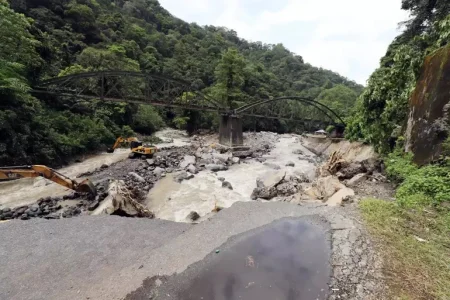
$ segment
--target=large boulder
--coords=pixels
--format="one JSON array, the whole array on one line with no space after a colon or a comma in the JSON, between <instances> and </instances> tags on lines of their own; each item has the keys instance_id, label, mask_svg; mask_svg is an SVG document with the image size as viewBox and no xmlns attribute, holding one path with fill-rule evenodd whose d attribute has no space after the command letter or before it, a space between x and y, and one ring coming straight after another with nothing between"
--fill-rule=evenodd
<instances>
[{"instance_id":1,"label":"large boulder","mask_svg":"<svg viewBox=\"0 0 450 300\"><path fill-rule=\"evenodd\" d=\"M254 200L258 199L259 198L267 200L269 200L277 196L277 189L274 187L258 187L254 189L251 195L251 199Z\"/></svg>"},{"instance_id":2,"label":"large boulder","mask_svg":"<svg viewBox=\"0 0 450 300\"><path fill-rule=\"evenodd\" d=\"M348 197L350 196L354 196L355 194L353 190L349 188L345 187L346 188L343 188L338 191L329 198L326 203L329 206L337 206L341 205L342 201Z\"/></svg>"},{"instance_id":3,"label":"large boulder","mask_svg":"<svg viewBox=\"0 0 450 300\"><path fill-rule=\"evenodd\" d=\"M184 180L188 180L194 178L194 175L189 173L185 171L183 171L178 174L178 175L174 177L174 180L179 183L180 183Z\"/></svg>"},{"instance_id":4,"label":"large boulder","mask_svg":"<svg viewBox=\"0 0 450 300\"><path fill-rule=\"evenodd\" d=\"M194 165L196 162L196 156L186 155L181 162L179 166L180 166L180 168L184 169L191 164Z\"/></svg>"},{"instance_id":5,"label":"large boulder","mask_svg":"<svg viewBox=\"0 0 450 300\"><path fill-rule=\"evenodd\" d=\"M198 172L197 168L193 165L192 164L190 165L185 169L188 171L193 174L197 174Z\"/></svg>"},{"instance_id":6,"label":"large boulder","mask_svg":"<svg viewBox=\"0 0 450 300\"><path fill-rule=\"evenodd\" d=\"M231 153L223 153L225 154L217 153L212 153L213 161L216 163L226 163L231 157Z\"/></svg>"},{"instance_id":7,"label":"large boulder","mask_svg":"<svg viewBox=\"0 0 450 300\"><path fill-rule=\"evenodd\" d=\"M153 173L157 176L161 176L164 172L165 174L165 169L164 169L160 167L156 167L153 171Z\"/></svg>"},{"instance_id":8,"label":"large boulder","mask_svg":"<svg viewBox=\"0 0 450 300\"><path fill-rule=\"evenodd\" d=\"M339 170L339 174L337 174L339 178L339 179L343 180L344 179L349 179L360 173L364 173L366 170L362 164L360 163L352 163L348 165Z\"/></svg>"},{"instance_id":9,"label":"large boulder","mask_svg":"<svg viewBox=\"0 0 450 300\"><path fill-rule=\"evenodd\" d=\"M281 171L277 171L279 172L268 172L266 173L262 176L257 178L257 186L264 187L271 187L277 184L282 180L285 175L285 172Z\"/></svg>"},{"instance_id":10,"label":"large boulder","mask_svg":"<svg viewBox=\"0 0 450 300\"><path fill-rule=\"evenodd\" d=\"M359 184L367 179L367 175L365 173L361 173L356 175L349 180L347 181L346 185L350 187L355 186Z\"/></svg>"},{"instance_id":11,"label":"large boulder","mask_svg":"<svg viewBox=\"0 0 450 300\"><path fill-rule=\"evenodd\" d=\"M134 172L129 172L128 175L134 180L140 182L145 182L145 179L141 176Z\"/></svg>"},{"instance_id":12,"label":"large boulder","mask_svg":"<svg viewBox=\"0 0 450 300\"><path fill-rule=\"evenodd\" d=\"M320 197L324 199L327 199L334 194L339 190L343 188L345 188L345 186L339 182L338 178L333 176L328 176L326 177L322 177L317 180L316 187Z\"/></svg>"}]
</instances>

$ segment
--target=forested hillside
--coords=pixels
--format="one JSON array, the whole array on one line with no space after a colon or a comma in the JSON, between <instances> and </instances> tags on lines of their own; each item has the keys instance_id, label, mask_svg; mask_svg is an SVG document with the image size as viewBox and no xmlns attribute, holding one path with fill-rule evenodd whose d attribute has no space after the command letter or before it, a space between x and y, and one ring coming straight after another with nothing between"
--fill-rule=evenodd
<instances>
[{"instance_id":1,"label":"forested hillside","mask_svg":"<svg viewBox=\"0 0 450 300\"><path fill-rule=\"evenodd\" d=\"M69 0L0 0L0 93L2 101L0 111L0 164L48 163L59 164L75 155L100 149L105 143L110 143L116 135L123 134L128 135L135 131L150 133L164 125L194 128L213 128L218 125L216 114L152 108L147 106L101 103L97 101L84 102L57 98L35 98L28 92L33 83L46 78L87 71L106 70L129 70L163 74L192 82L194 87L220 101L236 105L257 99L288 95L297 95L320 99L342 114L348 113L348 109L362 90L361 86L333 72L314 67L304 62L301 56L293 54L281 44L269 45L258 42L249 42L238 37L236 32L224 28L189 24L171 15L154 0ZM251 122L253 128L281 131L294 130L294 125L285 122L260 120L256 123Z\"/></svg>"}]
</instances>

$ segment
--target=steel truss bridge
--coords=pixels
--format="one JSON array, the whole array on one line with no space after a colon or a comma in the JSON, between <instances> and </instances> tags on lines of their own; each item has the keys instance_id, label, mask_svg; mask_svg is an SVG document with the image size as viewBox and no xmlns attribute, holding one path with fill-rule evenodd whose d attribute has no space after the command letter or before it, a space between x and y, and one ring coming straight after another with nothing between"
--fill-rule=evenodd
<instances>
[{"instance_id":1,"label":"steel truss bridge","mask_svg":"<svg viewBox=\"0 0 450 300\"><path fill-rule=\"evenodd\" d=\"M33 87L31 92L77 99L96 99L113 102L125 102L186 109L190 110L213 111L223 114L301 122L318 122L344 126L343 120L331 109L325 105L314 100L303 97L289 96L271 99L258 100L234 109L231 109L208 97L199 91L189 82L155 74L126 71L97 71L63 76L41 81ZM288 102L280 106L281 101ZM301 102L302 106L294 105ZM328 122L323 119L324 115Z\"/></svg>"}]
</instances>

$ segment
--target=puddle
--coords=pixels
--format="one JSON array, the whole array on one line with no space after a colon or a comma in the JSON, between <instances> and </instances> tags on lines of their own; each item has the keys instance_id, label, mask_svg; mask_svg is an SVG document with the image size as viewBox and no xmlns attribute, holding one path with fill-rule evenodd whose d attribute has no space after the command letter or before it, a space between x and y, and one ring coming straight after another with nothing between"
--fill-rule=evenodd
<instances>
[{"instance_id":1,"label":"puddle","mask_svg":"<svg viewBox=\"0 0 450 300\"><path fill-rule=\"evenodd\" d=\"M211 259L212 263L201 266L200 272L176 290L180 291L175 299L189 300L193 299L224 300L244 299L249 300L303 300L326 299L328 292L328 282L330 274L329 260L330 252L327 236L321 228L303 221L293 220L282 220L272 224L261 231L214 255Z\"/></svg>"}]
</instances>

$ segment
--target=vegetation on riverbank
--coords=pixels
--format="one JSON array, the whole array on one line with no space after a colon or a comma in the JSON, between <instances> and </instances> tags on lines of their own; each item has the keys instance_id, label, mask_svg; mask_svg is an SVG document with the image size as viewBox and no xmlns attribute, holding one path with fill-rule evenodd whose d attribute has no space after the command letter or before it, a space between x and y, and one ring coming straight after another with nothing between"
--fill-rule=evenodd
<instances>
[{"instance_id":1,"label":"vegetation on riverbank","mask_svg":"<svg viewBox=\"0 0 450 300\"><path fill-rule=\"evenodd\" d=\"M398 185L395 202L372 199L363 200L360 205L364 219L378 244L384 259L384 271L390 290L390 299L450 299L450 152L449 125L447 119L441 128L447 128L447 139L442 145L441 156L427 165L419 167L412 162L413 153L405 153L404 138L409 112L409 99L416 85L426 56L449 44L450 40L450 3L446 1L434 1L402 0L402 7L411 13L411 19L405 22L404 32L395 39L380 62L380 67L372 74L364 91L357 101L353 116L348 120L347 137L356 140L362 140L373 145L385 158L386 172L389 178Z\"/></svg>"}]
</instances>

